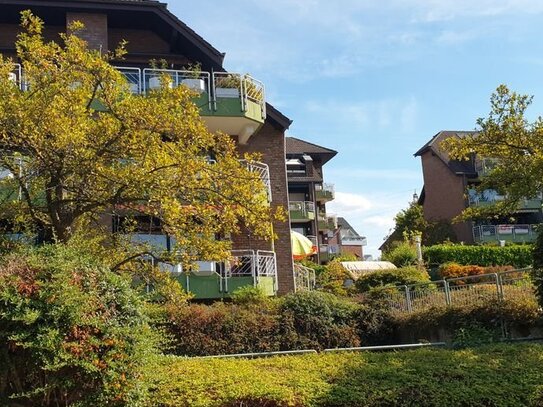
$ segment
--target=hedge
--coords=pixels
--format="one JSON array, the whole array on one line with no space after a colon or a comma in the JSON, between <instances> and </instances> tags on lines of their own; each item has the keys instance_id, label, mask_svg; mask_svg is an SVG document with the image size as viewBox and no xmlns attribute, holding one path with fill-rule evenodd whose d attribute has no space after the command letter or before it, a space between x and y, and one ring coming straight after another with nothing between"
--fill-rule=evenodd
<instances>
[{"instance_id":1,"label":"hedge","mask_svg":"<svg viewBox=\"0 0 543 407\"><path fill-rule=\"evenodd\" d=\"M168 357L157 359L148 376L154 390L153 399L156 406L191 406L195 407L232 406L256 407L265 406L323 407L342 406L417 406L421 407L444 406L541 406L543 402L543 370L540 363L543 358L543 346L538 344L501 345L459 350L422 349L395 353L345 353L279 357L252 360L242 359L188 359Z\"/></svg>"},{"instance_id":2,"label":"hedge","mask_svg":"<svg viewBox=\"0 0 543 407\"><path fill-rule=\"evenodd\" d=\"M450 262L454 262L463 265L496 266L507 265L511 265L518 268L527 267L532 265L532 245L515 245L502 247L494 246L477 246L455 245L436 245L423 248L423 255L425 262L431 266L439 265Z\"/></svg>"}]
</instances>

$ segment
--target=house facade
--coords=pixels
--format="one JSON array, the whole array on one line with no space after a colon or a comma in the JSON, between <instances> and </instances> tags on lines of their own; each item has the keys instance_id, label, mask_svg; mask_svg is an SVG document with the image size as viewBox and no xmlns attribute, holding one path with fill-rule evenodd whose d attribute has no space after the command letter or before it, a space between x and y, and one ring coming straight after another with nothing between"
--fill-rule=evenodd
<instances>
[{"instance_id":1,"label":"house facade","mask_svg":"<svg viewBox=\"0 0 543 407\"><path fill-rule=\"evenodd\" d=\"M330 254L328 240L337 228L337 217L326 214L326 203L334 199L335 194L333 185L324 182L323 171L323 166L336 155L336 151L293 137L286 137L286 160L288 183L289 205L291 228L312 240L317 248L314 260L319 263L328 261Z\"/></svg>"},{"instance_id":2,"label":"house facade","mask_svg":"<svg viewBox=\"0 0 543 407\"><path fill-rule=\"evenodd\" d=\"M470 244L475 243L485 243L505 241L522 243L534 241L536 237L535 226L543 220L541 208L542 204L541 196L527 199L520 203L516 211L500 219L469 221L454 223L453 219L461 214L463 210L471 206L481 206L490 205L505 198L496 191L490 189L477 193L474 188L480 183L481 177L491 170L494 160L490 158L471 156L469 160L452 160L439 145L446 139L452 137L464 137L475 132L461 131L441 131L415 153L415 156L421 158L424 182L424 186L418 202L423 206L424 216L427 221L446 221L451 222L458 241Z\"/></svg>"},{"instance_id":3,"label":"house facade","mask_svg":"<svg viewBox=\"0 0 543 407\"><path fill-rule=\"evenodd\" d=\"M360 261L365 260L363 249L367 245L367 241L366 237L360 235L349 223L344 217L337 217L337 228L329 239L328 242L330 253L340 255L353 255Z\"/></svg>"},{"instance_id":4,"label":"house facade","mask_svg":"<svg viewBox=\"0 0 543 407\"><path fill-rule=\"evenodd\" d=\"M251 170L257 172L268 189L269 204L272 208L289 206L285 157L285 131L292 122L266 101L264 84L247 75L227 73L223 65L225 54L217 50L169 11L166 4L152 0L79 0L65 1L43 0L0 0L0 53L15 58L15 41L19 32L20 12L28 9L45 21L45 40L60 41L59 33L65 32L70 22L79 21L86 27L78 34L87 41L90 48L106 52L125 40L127 53L123 60L115 62L115 66L126 78L133 92L143 94L159 85L161 75L170 75L174 87L184 85L198 92L199 96L195 101L209 130L227 133L235 139L240 153L259 152L262 162L251 164ZM225 298L238 286L259 283L270 294L277 293L282 294L294 291L293 263L290 242L290 221L274 221L273 228L278 239L273 242L256 240L248 234L233 236L233 257L246 266L235 275L229 269L216 263L201 261L200 272L179 274L181 283L196 294L196 298ZM170 240L159 229L150 226L141 230L137 238L167 248ZM24 83L24 67L16 66L13 75L20 83ZM150 66L150 60L161 60L168 69L155 69ZM197 76L185 67L196 65L202 67ZM235 86L224 84L234 80ZM115 231L115 219L111 229Z\"/></svg>"}]
</instances>

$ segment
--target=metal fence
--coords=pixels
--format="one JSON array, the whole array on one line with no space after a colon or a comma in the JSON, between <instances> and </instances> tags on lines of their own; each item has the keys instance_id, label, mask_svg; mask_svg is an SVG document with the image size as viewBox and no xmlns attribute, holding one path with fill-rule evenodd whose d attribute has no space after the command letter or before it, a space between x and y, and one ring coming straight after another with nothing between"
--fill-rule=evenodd
<instances>
[{"instance_id":1,"label":"metal fence","mask_svg":"<svg viewBox=\"0 0 543 407\"><path fill-rule=\"evenodd\" d=\"M439 306L471 306L484 305L494 301L499 301L523 298L536 300L534 288L531 278L531 268L522 269L474 276L461 277L418 284L377 288L367 295L384 300L392 310L403 312L419 311Z\"/></svg>"},{"instance_id":2,"label":"metal fence","mask_svg":"<svg viewBox=\"0 0 543 407\"><path fill-rule=\"evenodd\" d=\"M304 266L298 263L294 263L295 290L296 292L303 291L310 291L315 289L316 285L316 275L315 270Z\"/></svg>"}]
</instances>

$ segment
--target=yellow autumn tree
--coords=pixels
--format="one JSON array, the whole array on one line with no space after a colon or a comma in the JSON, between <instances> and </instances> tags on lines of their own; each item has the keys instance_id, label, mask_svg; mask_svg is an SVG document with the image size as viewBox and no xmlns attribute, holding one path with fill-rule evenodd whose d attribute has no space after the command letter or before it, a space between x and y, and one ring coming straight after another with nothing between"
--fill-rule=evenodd
<instances>
[{"instance_id":1,"label":"yellow autumn tree","mask_svg":"<svg viewBox=\"0 0 543 407\"><path fill-rule=\"evenodd\" d=\"M238 157L233 140L228 135L210 133L200 118L198 108L192 101L195 95L185 86L171 87L167 77L161 78L161 87L142 95L132 93L124 76L110 62L121 59L125 52L122 44L116 51L104 55L88 48L86 42L76 36L81 24L71 26L68 34L61 34L62 44L43 41L43 22L28 11L22 14L23 33L19 35L16 45L18 60L24 72L24 84L13 79L14 60L0 56L0 165L3 176L0 182L0 212L5 223L18 230L26 229L39 234L47 241L69 242L84 227L111 233L111 215L144 215L156 220L165 233L174 237L177 260L187 265L197 259L224 260L230 247L229 239L217 239L240 231L240 223L262 238L272 238L270 206L266 204L266 190L258 175L248 169L246 162L259 158L254 156Z\"/></svg>"}]
</instances>

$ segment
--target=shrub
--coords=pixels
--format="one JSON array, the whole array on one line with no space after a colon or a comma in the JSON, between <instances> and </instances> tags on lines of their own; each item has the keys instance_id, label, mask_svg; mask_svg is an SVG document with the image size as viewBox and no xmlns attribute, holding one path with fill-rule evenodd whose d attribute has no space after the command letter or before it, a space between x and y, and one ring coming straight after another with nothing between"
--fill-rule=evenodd
<instances>
[{"instance_id":1,"label":"shrub","mask_svg":"<svg viewBox=\"0 0 543 407\"><path fill-rule=\"evenodd\" d=\"M350 279L351 277L346 269L344 268L339 260L335 259L325 267L324 271L317 275L317 285L322 291L343 297L349 293L349 289L345 285L346 280Z\"/></svg>"},{"instance_id":2,"label":"shrub","mask_svg":"<svg viewBox=\"0 0 543 407\"><path fill-rule=\"evenodd\" d=\"M253 305L265 303L268 299L265 293L261 287L249 286L237 288L232 294L232 299L234 303L239 304L246 305L253 304Z\"/></svg>"},{"instance_id":3,"label":"shrub","mask_svg":"<svg viewBox=\"0 0 543 407\"><path fill-rule=\"evenodd\" d=\"M384 252L382 258L384 261L388 261L392 263L397 267L404 267L414 265L418 262L416 249L414 245L405 241L398 244L393 248L390 251Z\"/></svg>"},{"instance_id":4,"label":"shrub","mask_svg":"<svg viewBox=\"0 0 543 407\"><path fill-rule=\"evenodd\" d=\"M145 397L145 386L140 381L144 366L155 345L155 336L148 326L140 298L130 287L130 282L115 274L91 257L62 246L48 246L38 249L29 249L4 257L0 266L0 367L0 402L27 405L53 406L62 405L120 405L133 404Z\"/></svg>"},{"instance_id":5,"label":"shrub","mask_svg":"<svg viewBox=\"0 0 543 407\"><path fill-rule=\"evenodd\" d=\"M502 247L496 246L477 246L455 245L436 245L423 248L423 257L426 263L430 265L440 265L445 263L454 262L463 265L495 266L504 265L511 265L517 268L526 267L532 264L532 245L515 245Z\"/></svg>"},{"instance_id":6,"label":"shrub","mask_svg":"<svg viewBox=\"0 0 543 407\"><path fill-rule=\"evenodd\" d=\"M510 266L495 266L485 267L474 265L462 265L455 263L446 263L441 265L439 269L439 277L442 279L452 279L462 277L474 276L478 276L486 274L492 274L507 271L511 271L515 269L514 267ZM471 279L471 282L474 282L481 279ZM457 283L463 283L463 280L457 280Z\"/></svg>"},{"instance_id":7,"label":"shrub","mask_svg":"<svg viewBox=\"0 0 543 407\"><path fill-rule=\"evenodd\" d=\"M405 267L403 268L377 271L361 276L356 282L356 287L359 292L367 292L374 288L386 286L405 285L424 283L431 281L426 270L415 267Z\"/></svg>"},{"instance_id":8,"label":"shrub","mask_svg":"<svg viewBox=\"0 0 543 407\"><path fill-rule=\"evenodd\" d=\"M539 225L537 230L538 234L533 250L532 254L533 264L533 269L532 276L535 284L537 297L538 297L540 306L543 306L543 225Z\"/></svg>"},{"instance_id":9,"label":"shrub","mask_svg":"<svg viewBox=\"0 0 543 407\"><path fill-rule=\"evenodd\" d=\"M314 292L302 292L288 295L282 299L280 306L281 317L280 326L284 340L284 344L294 349L317 349L358 346L359 340L356 334L355 316L358 306L353 302L338 298L331 294L313 291Z\"/></svg>"}]
</instances>

